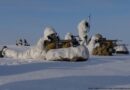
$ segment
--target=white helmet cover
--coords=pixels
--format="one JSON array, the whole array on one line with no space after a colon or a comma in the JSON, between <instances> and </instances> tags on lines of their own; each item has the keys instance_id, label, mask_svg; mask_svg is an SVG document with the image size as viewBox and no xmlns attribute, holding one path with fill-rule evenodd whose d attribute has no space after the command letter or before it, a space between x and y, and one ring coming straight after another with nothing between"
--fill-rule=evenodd
<instances>
[{"instance_id":1,"label":"white helmet cover","mask_svg":"<svg viewBox=\"0 0 130 90\"><path fill-rule=\"evenodd\" d=\"M48 40L48 36L52 34L56 34L55 29L51 27L46 27L44 31L44 37L47 41Z\"/></svg>"},{"instance_id":2,"label":"white helmet cover","mask_svg":"<svg viewBox=\"0 0 130 90\"><path fill-rule=\"evenodd\" d=\"M103 38L101 34L96 34L92 36L92 40L98 40L102 38Z\"/></svg>"},{"instance_id":3,"label":"white helmet cover","mask_svg":"<svg viewBox=\"0 0 130 90\"><path fill-rule=\"evenodd\" d=\"M78 27L79 37L82 39L80 40L84 40L84 37L86 37L89 31L90 27L89 26L89 22L88 24L87 20L83 20L78 24L77 29Z\"/></svg>"},{"instance_id":4,"label":"white helmet cover","mask_svg":"<svg viewBox=\"0 0 130 90\"><path fill-rule=\"evenodd\" d=\"M73 33L68 32L65 36L65 40L72 40L72 36L71 38L72 34Z\"/></svg>"}]
</instances>

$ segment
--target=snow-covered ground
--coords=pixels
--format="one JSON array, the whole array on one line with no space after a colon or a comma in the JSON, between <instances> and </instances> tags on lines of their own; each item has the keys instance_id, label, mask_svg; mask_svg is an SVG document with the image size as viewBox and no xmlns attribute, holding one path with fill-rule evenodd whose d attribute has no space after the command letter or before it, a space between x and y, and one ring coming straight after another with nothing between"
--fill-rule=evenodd
<instances>
[{"instance_id":1,"label":"snow-covered ground","mask_svg":"<svg viewBox=\"0 0 130 90\"><path fill-rule=\"evenodd\" d=\"M73 62L57 61L33 60L17 60L9 58L0 58L0 90L130 90L130 55L117 55L115 56L91 56L89 60L84 62ZM10 46L11 48L19 50L25 50L29 47L22 47Z\"/></svg>"}]
</instances>

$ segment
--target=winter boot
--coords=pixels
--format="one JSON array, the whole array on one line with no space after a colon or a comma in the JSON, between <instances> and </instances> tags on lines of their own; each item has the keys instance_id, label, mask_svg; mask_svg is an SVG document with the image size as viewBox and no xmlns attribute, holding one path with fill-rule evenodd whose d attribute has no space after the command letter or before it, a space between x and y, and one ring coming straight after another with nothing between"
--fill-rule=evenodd
<instances>
[{"instance_id":1,"label":"winter boot","mask_svg":"<svg viewBox=\"0 0 130 90\"><path fill-rule=\"evenodd\" d=\"M3 50L6 48L7 48L7 46L3 46L3 47L0 52L0 58L3 58L5 54Z\"/></svg>"}]
</instances>

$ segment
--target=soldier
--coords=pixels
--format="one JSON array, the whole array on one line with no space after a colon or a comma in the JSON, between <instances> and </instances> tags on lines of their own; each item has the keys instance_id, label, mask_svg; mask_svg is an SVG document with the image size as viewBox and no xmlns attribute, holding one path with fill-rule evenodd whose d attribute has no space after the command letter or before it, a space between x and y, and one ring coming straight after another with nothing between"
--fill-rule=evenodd
<instances>
[{"instance_id":1,"label":"soldier","mask_svg":"<svg viewBox=\"0 0 130 90\"><path fill-rule=\"evenodd\" d=\"M113 48L117 45L116 44L115 42L118 40L107 40L107 39L102 37L98 42L99 43L99 47L98 45L97 47L93 49L93 55L98 55L103 56L101 55L106 56L111 56L114 52L115 54L115 49Z\"/></svg>"},{"instance_id":2,"label":"soldier","mask_svg":"<svg viewBox=\"0 0 130 90\"><path fill-rule=\"evenodd\" d=\"M74 46L75 47L80 45L77 39L76 40L76 36L72 35L71 33L67 33L65 36L65 40L70 40L71 44L70 42L70 45L68 45L69 43L66 44L69 46Z\"/></svg>"},{"instance_id":3,"label":"soldier","mask_svg":"<svg viewBox=\"0 0 130 90\"><path fill-rule=\"evenodd\" d=\"M21 39L19 39L19 45L23 46L21 45L23 45L23 40Z\"/></svg>"},{"instance_id":4,"label":"soldier","mask_svg":"<svg viewBox=\"0 0 130 90\"><path fill-rule=\"evenodd\" d=\"M24 46L30 46L26 39L24 39Z\"/></svg>"},{"instance_id":5,"label":"soldier","mask_svg":"<svg viewBox=\"0 0 130 90\"><path fill-rule=\"evenodd\" d=\"M16 45L18 46L22 46L23 44L23 40L21 38L18 40L16 40Z\"/></svg>"},{"instance_id":6,"label":"soldier","mask_svg":"<svg viewBox=\"0 0 130 90\"><path fill-rule=\"evenodd\" d=\"M93 51L96 47L100 46L99 45L98 41L102 38L102 35L100 34L96 34L92 36L89 41L87 46L90 54L93 55ZM95 52L95 51L94 50L94 52Z\"/></svg>"},{"instance_id":7,"label":"soldier","mask_svg":"<svg viewBox=\"0 0 130 90\"><path fill-rule=\"evenodd\" d=\"M54 30L52 31L45 31L44 33L45 37L49 38L44 41L44 45L46 50L54 49L58 49L59 47L59 39L60 41L59 37L55 31Z\"/></svg>"},{"instance_id":8,"label":"soldier","mask_svg":"<svg viewBox=\"0 0 130 90\"><path fill-rule=\"evenodd\" d=\"M78 25L78 29L79 37L81 40L80 45L87 45L88 35L89 29L90 31L90 26L88 22L86 20L82 20Z\"/></svg>"}]
</instances>

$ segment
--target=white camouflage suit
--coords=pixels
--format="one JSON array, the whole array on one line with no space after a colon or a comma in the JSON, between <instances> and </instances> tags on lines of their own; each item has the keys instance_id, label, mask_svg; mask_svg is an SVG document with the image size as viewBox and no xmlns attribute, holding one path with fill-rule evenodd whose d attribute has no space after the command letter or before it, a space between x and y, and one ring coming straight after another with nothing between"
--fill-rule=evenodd
<instances>
[{"instance_id":1,"label":"white camouflage suit","mask_svg":"<svg viewBox=\"0 0 130 90\"><path fill-rule=\"evenodd\" d=\"M86 24L90 25L89 24L86 20L82 20L78 25L78 29L79 37L81 40L80 44L83 45L87 46L85 45L87 45L87 41L85 37L89 35L88 34L90 27L86 25Z\"/></svg>"},{"instance_id":2,"label":"white camouflage suit","mask_svg":"<svg viewBox=\"0 0 130 90\"><path fill-rule=\"evenodd\" d=\"M89 42L88 44L88 39L87 41L85 37L87 36L88 38L88 33L90 28L89 24L86 20L82 20L78 25L78 29L79 37L81 40L80 45L83 45L87 47L89 51L90 56L91 55L93 50L96 46L96 42L99 38L100 37L96 34L92 36L90 41ZM86 25L87 24L89 25Z\"/></svg>"}]
</instances>

